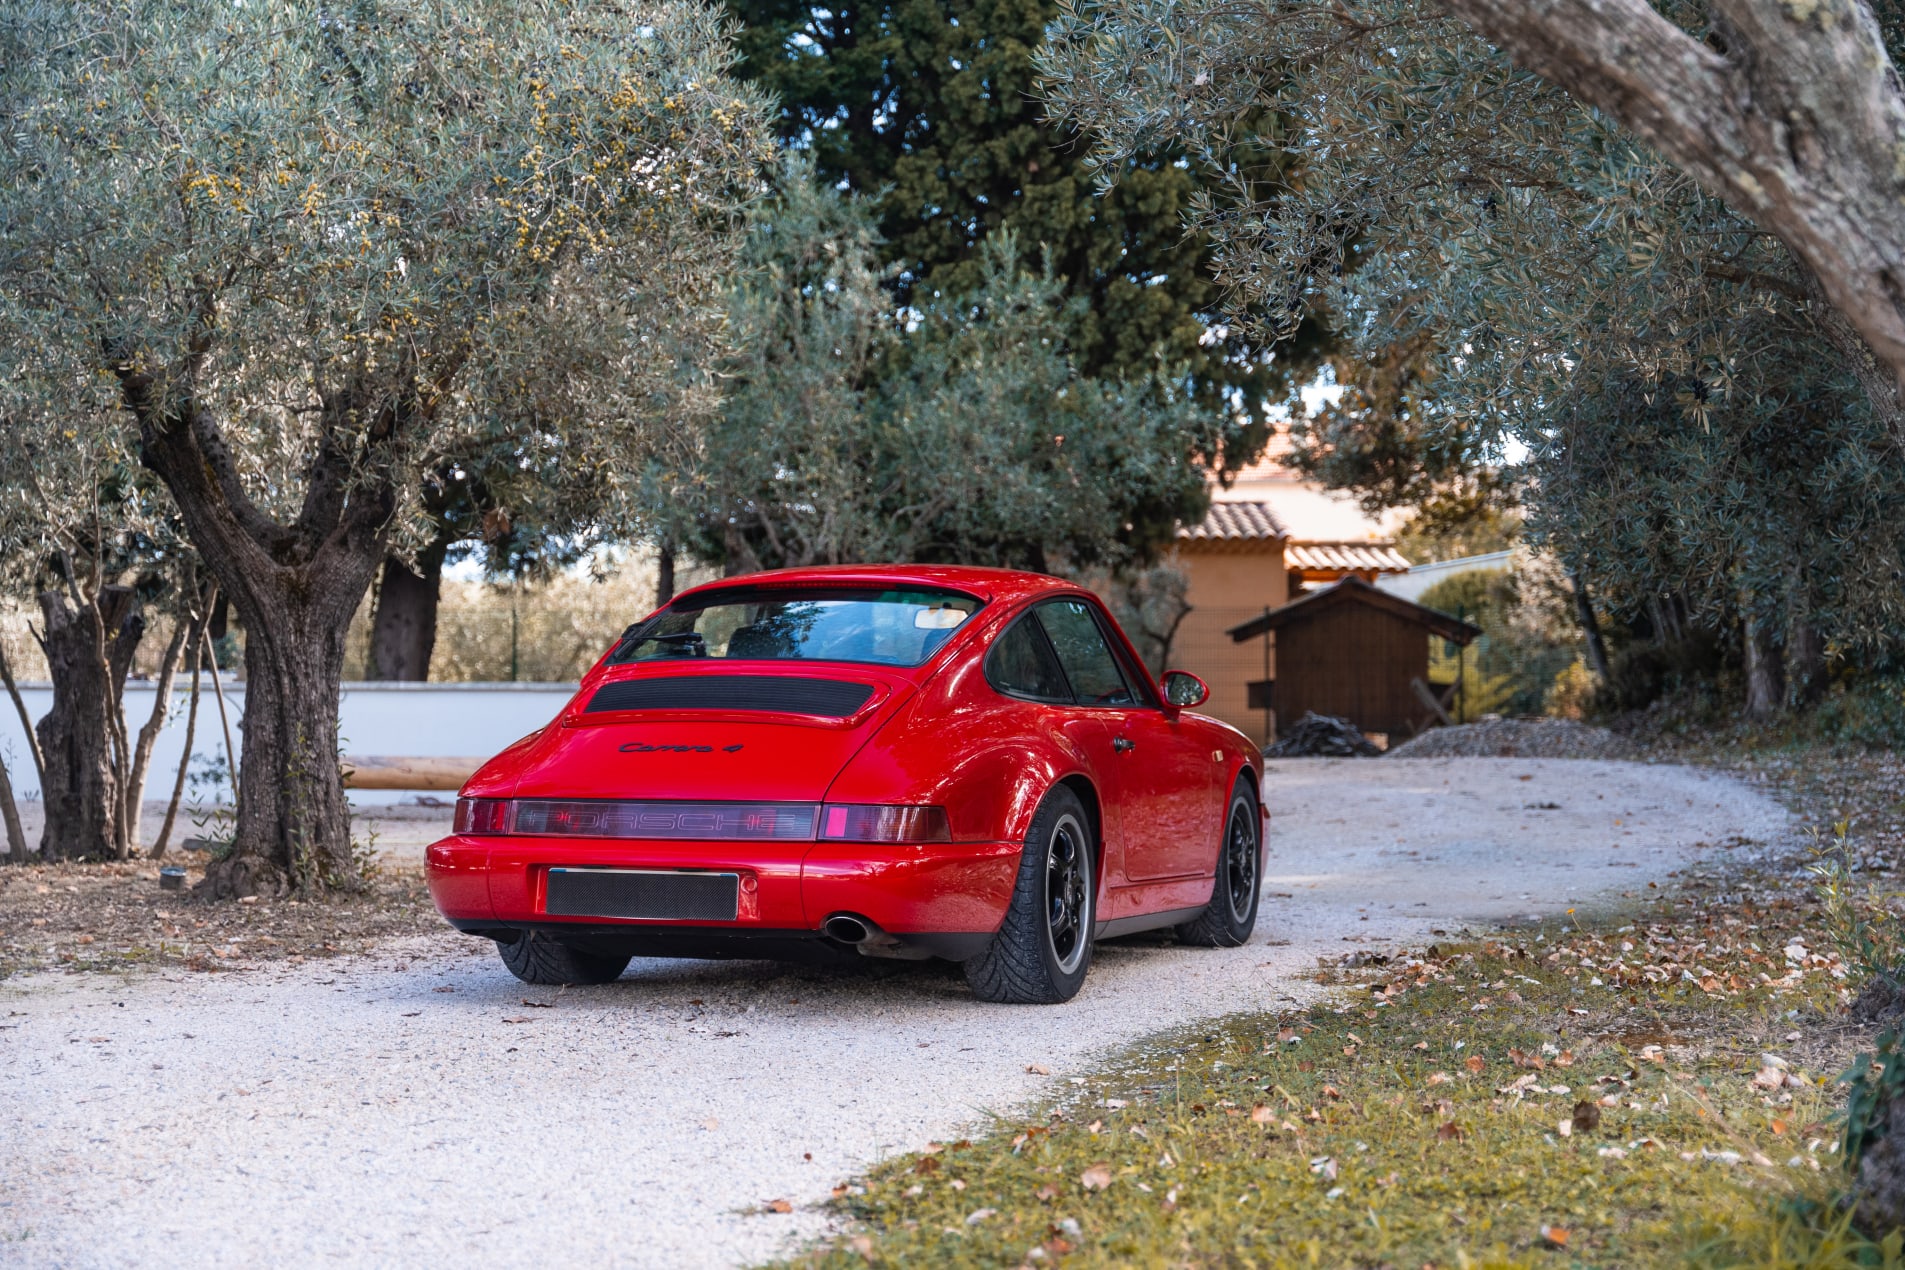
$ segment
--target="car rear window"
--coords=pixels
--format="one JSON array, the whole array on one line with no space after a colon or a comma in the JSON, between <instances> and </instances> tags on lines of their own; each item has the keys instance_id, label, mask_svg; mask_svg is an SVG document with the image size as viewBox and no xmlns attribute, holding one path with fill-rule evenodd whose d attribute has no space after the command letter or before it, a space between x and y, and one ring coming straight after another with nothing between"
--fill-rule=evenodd
<instances>
[{"instance_id":1,"label":"car rear window","mask_svg":"<svg viewBox=\"0 0 1905 1270\"><path fill-rule=\"evenodd\" d=\"M983 603L978 598L957 592L929 589L731 587L683 597L626 634L609 658L615 664L663 659L814 660L909 666L924 663Z\"/></svg>"}]
</instances>

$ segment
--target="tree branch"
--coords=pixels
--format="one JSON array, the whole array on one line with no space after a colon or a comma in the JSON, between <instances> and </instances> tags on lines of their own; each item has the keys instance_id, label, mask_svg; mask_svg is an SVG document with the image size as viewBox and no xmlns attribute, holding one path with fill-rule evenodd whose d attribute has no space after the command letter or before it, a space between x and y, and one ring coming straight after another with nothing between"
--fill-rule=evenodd
<instances>
[{"instance_id":1,"label":"tree branch","mask_svg":"<svg viewBox=\"0 0 1905 1270\"><path fill-rule=\"evenodd\" d=\"M1857 0L1825 0L1808 6L1772 0L1712 0L1715 50L1660 16L1646 0L1445 0L1445 8L1528 68L1618 120L1738 211L1778 237L1818 277L1822 291L1895 379L1905 383L1905 168L1896 157L1905 135L1905 98L1869 7Z\"/></svg>"}]
</instances>

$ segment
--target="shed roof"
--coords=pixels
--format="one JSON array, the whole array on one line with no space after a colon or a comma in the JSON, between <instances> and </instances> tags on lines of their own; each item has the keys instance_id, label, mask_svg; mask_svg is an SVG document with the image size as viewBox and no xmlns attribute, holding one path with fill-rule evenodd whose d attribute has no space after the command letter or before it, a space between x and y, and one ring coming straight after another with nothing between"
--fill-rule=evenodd
<instances>
[{"instance_id":1,"label":"shed roof","mask_svg":"<svg viewBox=\"0 0 1905 1270\"><path fill-rule=\"evenodd\" d=\"M1284 540L1289 537L1289 532L1266 501L1220 501L1212 503L1204 519L1195 526L1181 526L1177 532L1178 539L1205 542L1243 542Z\"/></svg>"},{"instance_id":2,"label":"shed roof","mask_svg":"<svg viewBox=\"0 0 1905 1270\"><path fill-rule=\"evenodd\" d=\"M1417 624L1446 639L1466 645L1483 633L1480 628L1451 616L1379 590L1354 574L1328 586L1308 593L1294 601L1226 631L1234 642L1242 642L1292 623L1309 619L1347 603L1368 605Z\"/></svg>"},{"instance_id":3,"label":"shed roof","mask_svg":"<svg viewBox=\"0 0 1905 1270\"><path fill-rule=\"evenodd\" d=\"M1300 542L1286 547L1285 560L1290 568L1315 571L1371 571L1385 573L1406 571L1411 567L1409 561L1392 546L1385 544Z\"/></svg>"}]
</instances>

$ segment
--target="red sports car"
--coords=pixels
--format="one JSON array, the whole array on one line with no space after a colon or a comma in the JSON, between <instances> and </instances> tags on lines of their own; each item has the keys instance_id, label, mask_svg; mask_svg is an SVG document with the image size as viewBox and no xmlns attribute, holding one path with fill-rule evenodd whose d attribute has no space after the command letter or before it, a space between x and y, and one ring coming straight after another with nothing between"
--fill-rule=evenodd
<instances>
[{"instance_id":1,"label":"red sports car","mask_svg":"<svg viewBox=\"0 0 1905 1270\"><path fill-rule=\"evenodd\" d=\"M1157 684L1095 595L1051 577L1002 570L921 566L809 568L733 578L689 590L621 635L555 722L489 761L461 790L453 834L428 848L428 881L441 912L458 929L495 940L506 966L528 983L600 983L618 978L632 956L782 957L825 952L957 960L982 1000L1060 1003L1079 991L1097 939L1169 926L1188 944L1234 947L1248 939L1256 919L1262 859L1261 757L1240 731L1190 711L1208 696L1196 676L1171 671Z\"/></svg>"}]
</instances>

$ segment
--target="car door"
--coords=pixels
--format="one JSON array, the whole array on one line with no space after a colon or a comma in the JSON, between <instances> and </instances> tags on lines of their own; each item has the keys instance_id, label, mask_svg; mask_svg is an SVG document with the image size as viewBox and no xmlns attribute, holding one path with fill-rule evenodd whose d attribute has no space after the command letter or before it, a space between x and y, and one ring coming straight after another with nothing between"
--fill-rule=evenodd
<instances>
[{"instance_id":1,"label":"car door","mask_svg":"<svg viewBox=\"0 0 1905 1270\"><path fill-rule=\"evenodd\" d=\"M1110 736L1112 787L1105 795L1116 806L1126 879L1136 882L1208 873L1213 866L1220 819L1214 810L1213 781L1218 766L1191 727L1150 699L1135 670L1124 666L1107 635L1110 620L1090 600L1076 597L1044 602L1035 611L1065 672L1078 707L1095 713Z\"/></svg>"}]
</instances>

